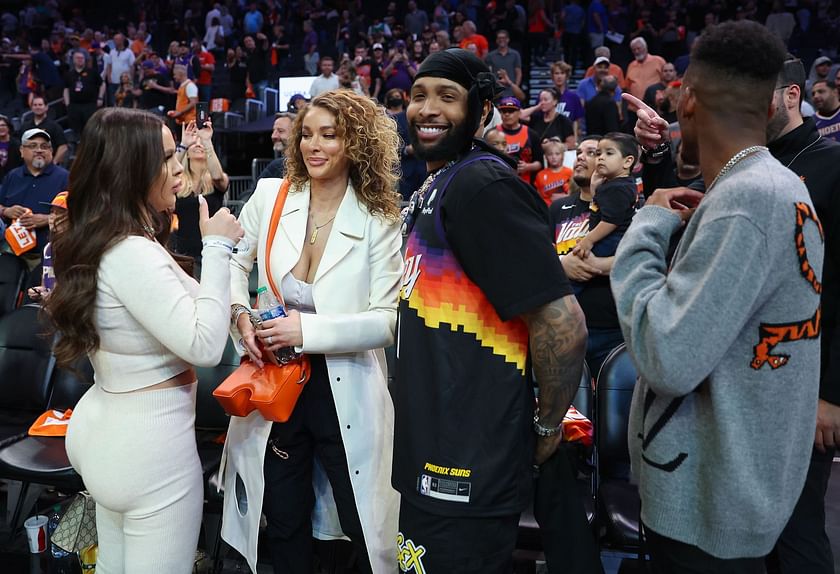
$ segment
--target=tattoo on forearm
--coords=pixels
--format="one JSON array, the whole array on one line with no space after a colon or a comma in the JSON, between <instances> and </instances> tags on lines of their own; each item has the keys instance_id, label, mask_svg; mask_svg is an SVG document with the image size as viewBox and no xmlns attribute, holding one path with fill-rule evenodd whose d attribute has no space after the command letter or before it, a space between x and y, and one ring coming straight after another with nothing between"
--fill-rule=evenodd
<instances>
[{"instance_id":1,"label":"tattoo on forearm","mask_svg":"<svg viewBox=\"0 0 840 574\"><path fill-rule=\"evenodd\" d=\"M539 386L539 406L540 418L546 426L558 425L564 416L581 380L587 337L584 316L573 296L566 296L551 303L530 314L523 317L529 327L530 348L534 372Z\"/></svg>"}]
</instances>

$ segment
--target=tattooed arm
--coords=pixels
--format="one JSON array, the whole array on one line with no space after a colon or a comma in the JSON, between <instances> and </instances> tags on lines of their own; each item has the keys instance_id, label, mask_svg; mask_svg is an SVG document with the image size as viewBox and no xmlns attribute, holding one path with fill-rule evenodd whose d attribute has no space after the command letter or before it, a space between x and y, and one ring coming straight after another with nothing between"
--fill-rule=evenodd
<instances>
[{"instance_id":1,"label":"tattooed arm","mask_svg":"<svg viewBox=\"0 0 840 574\"><path fill-rule=\"evenodd\" d=\"M568 295L522 316L528 327L533 368L539 389L539 420L541 425L550 428L560 425L580 382L586 348L587 334L584 316L574 296ZM552 436L538 438L535 462L540 465L551 456L562 439L562 432Z\"/></svg>"}]
</instances>

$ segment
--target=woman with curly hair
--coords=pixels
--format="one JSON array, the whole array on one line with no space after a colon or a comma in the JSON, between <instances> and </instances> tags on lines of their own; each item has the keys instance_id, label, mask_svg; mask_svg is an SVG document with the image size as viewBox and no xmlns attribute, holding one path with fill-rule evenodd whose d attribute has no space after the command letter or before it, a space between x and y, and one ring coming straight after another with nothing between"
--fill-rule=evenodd
<instances>
[{"instance_id":1,"label":"woman with curly hair","mask_svg":"<svg viewBox=\"0 0 840 574\"><path fill-rule=\"evenodd\" d=\"M384 348L393 342L402 269L398 188L399 144L394 122L370 99L345 89L319 94L294 121L286 162L286 176L291 186L269 256L274 283L281 288L289 316L266 321L255 331L249 319L248 277L255 260L265 261L266 239L273 207L283 180L262 178L240 217L250 247L232 258L232 321L243 352L258 362L263 348L272 351L291 346L310 356L312 373L287 423L270 423L255 412L244 418L232 417L228 435L223 537L245 556L255 571L260 505L267 518L267 538L275 572L311 573L313 538L336 539L346 535L353 543L360 572L393 573L399 497L390 485L393 427L393 408L387 388ZM263 264L259 265L259 286L268 285Z\"/></svg>"},{"instance_id":2,"label":"woman with curly hair","mask_svg":"<svg viewBox=\"0 0 840 574\"><path fill-rule=\"evenodd\" d=\"M164 246L169 229L168 217L181 187L180 166L172 133L157 116L147 112L113 107L97 110L86 124L70 177L67 220L52 244L56 285L45 305L55 328L61 335L53 350L59 366L70 367L87 354L95 372L94 383L75 406L66 439L67 456L95 500L99 551L96 567L105 574L161 572L184 574L192 572L203 507L202 471L195 440L196 373L192 366L216 366L227 342L224 333L228 320L230 256L243 231L229 211L222 209L211 219L203 206L201 228L204 239L202 280L200 286Z\"/></svg>"}]
</instances>

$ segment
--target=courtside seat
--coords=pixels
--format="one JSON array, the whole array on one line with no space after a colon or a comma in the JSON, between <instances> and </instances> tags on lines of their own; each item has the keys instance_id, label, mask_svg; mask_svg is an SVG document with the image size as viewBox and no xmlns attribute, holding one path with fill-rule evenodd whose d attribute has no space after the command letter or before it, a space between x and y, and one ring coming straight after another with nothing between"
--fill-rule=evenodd
<instances>
[{"instance_id":1,"label":"courtside seat","mask_svg":"<svg viewBox=\"0 0 840 574\"><path fill-rule=\"evenodd\" d=\"M637 372L623 343L612 351L605 360L599 373L596 388L596 454L597 495L602 516L599 521L605 528L604 545L612 548L639 551L641 544L639 523L640 501L636 486L629 483L629 473L630 459L627 440L629 412L637 377Z\"/></svg>"},{"instance_id":2,"label":"courtside seat","mask_svg":"<svg viewBox=\"0 0 840 574\"><path fill-rule=\"evenodd\" d=\"M50 390L48 371L50 367L50 341L44 334L46 330L45 326L39 322L39 308L33 305L16 309L0 318L0 447L20 439L34 420L47 408ZM6 256L0 256L0 261L6 260Z\"/></svg>"},{"instance_id":3,"label":"courtside seat","mask_svg":"<svg viewBox=\"0 0 840 574\"><path fill-rule=\"evenodd\" d=\"M222 359L219 364L214 367L202 367L196 368L198 383L196 402L196 419L197 445L205 480L218 468L221 459L222 445L217 439L227 430L229 418L219 403L212 395L216 387L220 384L239 366L240 358L233 343L229 337ZM208 496L215 494L215 488L205 487Z\"/></svg>"},{"instance_id":4,"label":"courtside seat","mask_svg":"<svg viewBox=\"0 0 840 574\"><path fill-rule=\"evenodd\" d=\"M21 481L23 485L15 509L12 522L13 532L25 509L23 505L31 483L53 486L65 492L77 492L84 489L83 481L73 468L66 454L64 437L26 436L20 440L9 444L0 450L0 477L8 479ZM50 369L47 377L51 391L48 409L63 410L74 407L83 394L93 385L93 370L87 357L83 356L69 369L56 368L54 359L50 359Z\"/></svg>"},{"instance_id":5,"label":"courtside seat","mask_svg":"<svg viewBox=\"0 0 840 574\"><path fill-rule=\"evenodd\" d=\"M221 540L220 536L223 494L217 487L220 480L219 473L223 444L220 439L228 429L229 417L212 394L213 390L227 378L239 366L240 358L232 341L229 337L221 362L214 367L202 367L196 368L198 383L196 405L196 436L197 448L202 467L205 504L203 518L205 547L214 563L214 572L219 571Z\"/></svg>"},{"instance_id":6,"label":"courtside seat","mask_svg":"<svg viewBox=\"0 0 840 574\"><path fill-rule=\"evenodd\" d=\"M0 255L0 316L4 315L17 307L21 300L22 291L27 275L27 270L23 261L18 257L11 254L4 253Z\"/></svg>"}]
</instances>

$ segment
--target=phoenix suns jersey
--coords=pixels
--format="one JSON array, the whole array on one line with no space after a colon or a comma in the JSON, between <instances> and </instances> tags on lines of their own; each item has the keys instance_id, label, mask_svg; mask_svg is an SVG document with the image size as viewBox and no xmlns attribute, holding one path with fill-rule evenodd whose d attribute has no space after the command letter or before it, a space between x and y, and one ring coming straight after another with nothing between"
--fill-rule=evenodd
<instances>
[{"instance_id":1,"label":"phoenix suns jersey","mask_svg":"<svg viewBox=\"0 0 840 574\"><path fill-rule=\"evenodd\" d=\"M509 164L478 149L433 182L420 206L406 246L406 264L400 298L400 317L397 343L398 371L395 389L395 429L393 483L406 501L435 514L484 516L520 513L531 495L534 434L532 430L534 399L528 348L528 329L519 316L572 292L554 251L547 208L535 191L520 180Z\"/></svg>"}]
</instances>

